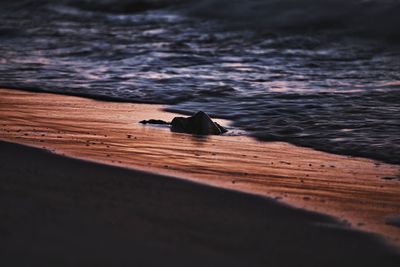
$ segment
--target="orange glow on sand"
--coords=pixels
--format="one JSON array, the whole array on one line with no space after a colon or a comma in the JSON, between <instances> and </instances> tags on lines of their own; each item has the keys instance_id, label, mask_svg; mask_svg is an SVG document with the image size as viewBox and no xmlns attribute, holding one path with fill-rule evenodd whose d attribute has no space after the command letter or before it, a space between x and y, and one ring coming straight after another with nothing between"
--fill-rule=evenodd
<instances>
[{"instance_id":1,"label":"orange glow on sand","mask_svg":"<svg viewBox=\"0 0 400 267\"><path fill-rule=\"evenodd\" d=\"M381 163L372 160L335 155L298 147L283 142L259 142L246 136L211 136L202 138L184 134L170 132L168 128L140 125L139 121L145 119L156 119L171 120L176 114L162 112L163 106L138 104L105 102L75 97L41 93L32 93L14 90L1 89L0 102L0 139L43 148L58 154L114 165L170 175L200 183L271 197L297 207L329 214L349 222L353 227L368 231L382 234L390 241L400 245L400 228L384 223L387 218L400 215L400 166ZM227 125L227 121L219 120L220 124Z\"/></svg>"}]
</instances>

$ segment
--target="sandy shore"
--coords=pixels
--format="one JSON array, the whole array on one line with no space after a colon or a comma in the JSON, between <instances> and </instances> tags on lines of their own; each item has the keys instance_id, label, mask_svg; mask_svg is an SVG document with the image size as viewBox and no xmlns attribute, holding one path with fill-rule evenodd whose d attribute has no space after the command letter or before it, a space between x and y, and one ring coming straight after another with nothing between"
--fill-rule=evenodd
<instances>
[{"instance_id":1,"label":"sandy shore","mask_svg":"<svg viewBox=\"0 0 400 267\"><path fill-rule=\"evenodd\" d=\"M268 199L200 185L168 177L65 158L38 149L0 142L0 167L1 171L0 188L0 257L3 266L353 266L400 266L400 256L371 236L349 230L324 216L289 207Z\"/></svg>"},{"instance_id":2,"label":"sandy shore","mask_svg":"<svg viewBox=\"0 0 400 267\"><path fill-rule=\"evenodd\" d=\"M353 227L382 235L391 242L400 244L400 227L386 223L400 214L400 183L399 179L400 167L370 160L334 155L294 146L284 143L262 143L243 136L218 136L199 138L184 134L172 133L166 128L142 126L137 122L143 119L155 118L169 120L176 115L161 111L162 106L137 104L102 102L82 98L49 94L32 93L14 90L1 89L0 102L0 139L43 148L60 154L88 160L174 176L201 183L274 198L294 206L333 215ZM228 122L220 121L223 125Z\"/></svg>"}]
</instances>

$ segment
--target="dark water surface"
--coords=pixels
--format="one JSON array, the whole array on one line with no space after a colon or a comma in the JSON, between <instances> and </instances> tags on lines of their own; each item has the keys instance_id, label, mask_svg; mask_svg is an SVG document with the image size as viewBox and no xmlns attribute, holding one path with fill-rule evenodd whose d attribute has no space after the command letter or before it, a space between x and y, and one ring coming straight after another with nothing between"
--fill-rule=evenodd
<instances>
[{"instance_id":1,"label":"dark water surface","mask_svg":"<svg viewBox=\"0 0 400 267\"><path fill-rule=\"evenodd\" d=\"M0 86L31 89L128 101L170 104L169 110L185 113L203 110L215 116L234 120L234 126L246 130L252 135L262 140L280 140L335 153L361 156L400 164L400 30L400 1L390 0L373 1L313 0L262 0L144 1L117 0L99 1L47 1L19 0L12 3L0 2Z\"/></svg>"}]
</instances>

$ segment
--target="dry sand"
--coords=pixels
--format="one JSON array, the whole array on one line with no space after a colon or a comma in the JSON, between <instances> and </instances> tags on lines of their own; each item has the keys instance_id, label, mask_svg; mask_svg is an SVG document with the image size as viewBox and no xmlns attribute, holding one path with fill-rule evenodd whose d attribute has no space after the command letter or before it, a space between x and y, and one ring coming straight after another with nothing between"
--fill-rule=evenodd
<instances>
[{"instance_id":1,"label":"dry sand","mask_svg":"<svg viewBox=\"0 0 400 267\"><path fill-rule=\"evenodd\" d=\"M137 104L102 102L82 98L49 94L32 93L14 90L1 89L0 102L0 139L43 148L63 155L157 173L167 174L197 182L254 194L273 197L294 206L333 215L357 228L383 235L391 242L399 244L400 228L385 222L400 214L400 183L399 179L400 167L364 159L341 156L324 153L283 143L262 143L243 136L216 136L201 138L184 134L172 133L167 129L139 125L138 120L153 118L169 120L177 114L161 112L162 106ZM223 125L228 122L220 121Z\"/></svg>"}]
</instances>

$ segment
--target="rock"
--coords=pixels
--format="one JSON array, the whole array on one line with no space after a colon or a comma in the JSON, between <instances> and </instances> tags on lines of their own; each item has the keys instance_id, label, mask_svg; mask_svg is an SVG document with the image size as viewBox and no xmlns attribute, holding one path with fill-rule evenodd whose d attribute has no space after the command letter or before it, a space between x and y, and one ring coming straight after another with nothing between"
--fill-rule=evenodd
<instances>
[{"instance_id":1,"label":"rock","mask_svg":"<svg viewBox=\"0 0 400 267\"><path fill-rule=\"evenodd\" d=\"M184 118L186 117L176 117L172 120L171 125L171 131L177 132L181 132L199 135L219 135L228 131L217 123L212 121L211 119L205 112L199 111L194 115L190 117Z\"/></svg>"},{"instance_id":2,"label":"rock","mask_svg":"<svg viewBox=\"0 0 400 267\"><path fill-rule=\"evenodd\" d=\"M200 135L219 135L228 131L217 123L212 121L211 119L205 112L199 111L194 115L190 117L184 118L186 117L175 117L171 123L160 120L153 119L140 121L140 123L145 124L164 124L171 125L171 131L176 132L180 132L193 134Z\"/></svg>"},{"instance_id":3,"label":"rock","mask_svg":"<svg viewBox=\"0 0 400 267\"><path fill-rule=\"evenodd\" d=\"M144 120L140 121L140 123L145 124L161 124L161 125L165 124L169 124L169 123L162 120L159 120L152 119L148 120Z\"/></svg>"},{"instance_id":4,"label":"rock","mask_svg":"<svg viewBox=\"0 0 400 267\"><path fill-rule=\"evenodd\" d=\"M394 216L387 218L386 217L385 223L388 225L397 226L395 227L400 227L400 215L396 215L398 216Z\"/></svg>"}]
</instances>

